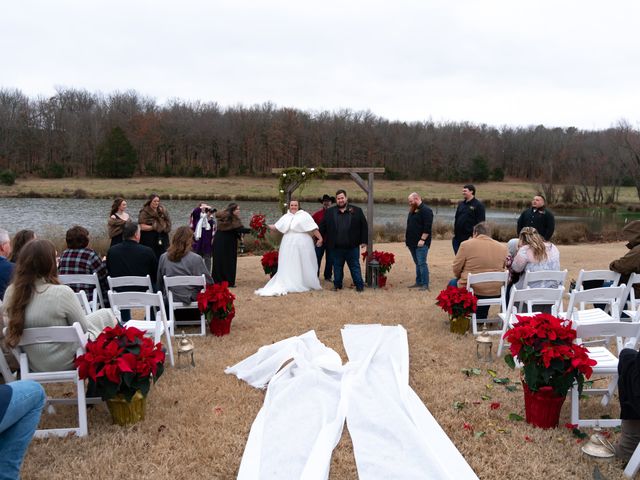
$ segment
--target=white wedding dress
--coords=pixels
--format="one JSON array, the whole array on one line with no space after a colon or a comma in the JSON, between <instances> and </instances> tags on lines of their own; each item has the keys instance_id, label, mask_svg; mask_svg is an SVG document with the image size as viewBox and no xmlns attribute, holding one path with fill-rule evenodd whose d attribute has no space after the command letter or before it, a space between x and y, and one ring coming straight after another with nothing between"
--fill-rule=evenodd
<instances>
[{"instance_id":1,"label":"white wedding dress","mask_svg":"<svg viewBox=\"0 0 640 480\"><path fill-rule=\"evenodd\" d=\"M319 228L309 214L301 209L294 214L289 212L282 216L275 224L276 229L284 234L279 248L278 267L277 272L264 287L255 291L258 296L274 296L285 295L291 292L304 292L310 290L320 290L321 288L317 273L318 267L313 240L311 232Z\"/></svg>"}]
</instances>

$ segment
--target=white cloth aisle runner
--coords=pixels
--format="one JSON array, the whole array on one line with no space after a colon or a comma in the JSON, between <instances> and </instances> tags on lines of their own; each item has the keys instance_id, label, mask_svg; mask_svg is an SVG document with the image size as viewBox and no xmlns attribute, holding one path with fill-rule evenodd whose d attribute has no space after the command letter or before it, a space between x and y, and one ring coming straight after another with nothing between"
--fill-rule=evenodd
<instances>
[{"instance_id":1,"label":"white cloth aisle runner","mask_svg":"<svg viewBox=\"0 0 640 480\"><path fill-rule=\"evenodd\" d=\"M353 440L355 457L360 479L478 479L465 460L408 384L408 352L406 331L402 326L388 327L377 325L348 325L342 331L343 341L350 360L344 367L337 353L320 342L313 331L260 348L258 352L225 371L258 388L268 385L264 403L252 426L239 470L238 479L281 479L324 480L328 478L331 455L341 436L345 418Z\"/></svg>"}]
</instances>

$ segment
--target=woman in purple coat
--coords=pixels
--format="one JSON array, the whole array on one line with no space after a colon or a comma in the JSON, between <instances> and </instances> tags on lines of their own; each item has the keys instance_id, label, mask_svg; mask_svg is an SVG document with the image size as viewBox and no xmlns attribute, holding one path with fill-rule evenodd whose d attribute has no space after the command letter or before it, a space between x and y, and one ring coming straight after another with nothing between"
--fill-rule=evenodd
<instances>
[{"instance_id":1,"label":"woman in purple coat","mask_svg":"<svg viewBox=\"0 0 640 480\"><path fill-rule=\"evenodd\" d=\"M192 246L192 250L203 258L207 269L210 273L212 270L212 263L213 239L215 235L217 225L214 214L217 210L202 202L192 212L189 225L194 233L194 241Z\"/></svg>"}]
</instances>

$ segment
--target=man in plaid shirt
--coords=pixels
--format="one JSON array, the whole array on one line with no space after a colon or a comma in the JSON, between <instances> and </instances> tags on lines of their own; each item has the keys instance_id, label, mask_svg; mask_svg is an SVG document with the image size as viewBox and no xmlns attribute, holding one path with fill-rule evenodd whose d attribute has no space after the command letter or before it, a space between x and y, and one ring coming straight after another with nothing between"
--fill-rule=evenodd
<instances>
[{"instance_id":1,"label":"man in plaid shirt","mask_svg":"<svg viewBox=\"0 0 640 480\"><path fill-rule=\"evenodd\" d=\"M91 274L96 273L100 283L103 298L106 302L108 289L107 278L108 274L106 264L101 260L99 256L93 249L87 248L89 243L89 234L88 230L81 226L75 226L66 231L66 237L67 249L61 253L58 269L59 274ZM75 284L70 286L74 291L78 292L84 290L90 300L93 293L93 285Z\"/></svg>"}]
</instances>

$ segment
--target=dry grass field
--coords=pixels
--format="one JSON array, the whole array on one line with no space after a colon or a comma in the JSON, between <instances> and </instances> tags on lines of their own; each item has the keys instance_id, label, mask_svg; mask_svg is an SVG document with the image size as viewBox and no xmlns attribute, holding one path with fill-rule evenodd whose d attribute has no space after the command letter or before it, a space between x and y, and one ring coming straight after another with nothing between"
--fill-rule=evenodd
<instances>
[{"instance_id":1,"label":"dry grass field","mask_svg":"<svg viewBox=\"0 0 640 480\"><path fill-rule=\"evenodd\" d=\"M168 368L147 399L147 420L135 426L124 428L111 425L107 407L99 405L89 411L89 436L84 439L75 438L34 440L28 452L23 470L24 479L110 478L199 479L228 479L235 478L251 424L263 402L264 393L222 372L225 368L254 353L260 346L315 329L320 340L338 352L346 360L340 336L340 327L346 323L366 323L401 324L407 329L410 346L410 384L481 479L527 478L582 479L592 478L594 464L581 457L580 444L564 424L569 421L570 400L563 406L560 428L553 430L539 430L519 421L508 420L510 412L524 416L522 388L512 392L492 381L486 369L494 369L499 377L507 377L517 384L518 374L508 369L501 359L485 365L476 361L474 340L470 335L459 337L449 333L445 314L435 306L435 296L449 278L453 255L449 241L437 240L432 246L429 256L432 291L424 293L406 289L413 281L413 264L403 244L378 244L375 248L395 252L397 261L389 275L389 288L357 294L353 288L331 293L326 282L323 291L272 298L257 297L252 292L266 282L257 257L241 257L238 264L237 313L230 336L195 338L197 367L193 369ZM562 266L575 278L579 268L606 268L611 260L626 252L623 243L560 246ZM330 479L356 479L357 473L347 428L333 453ZM620 463L612 462L598 465L605 479L622 479ZM46 424L56 424L74 412L70 408L45 417ZM468 377L460 371L470 367L482 368L481 375ZM590 398L587 409L596 411L600 408L598 400ZM464 402L463 409L454 408L454 402ZM615 402L610 414L619 415ZM492 410L491 403L499 403L499 407Z\"/></svg>"}]
</instances>

